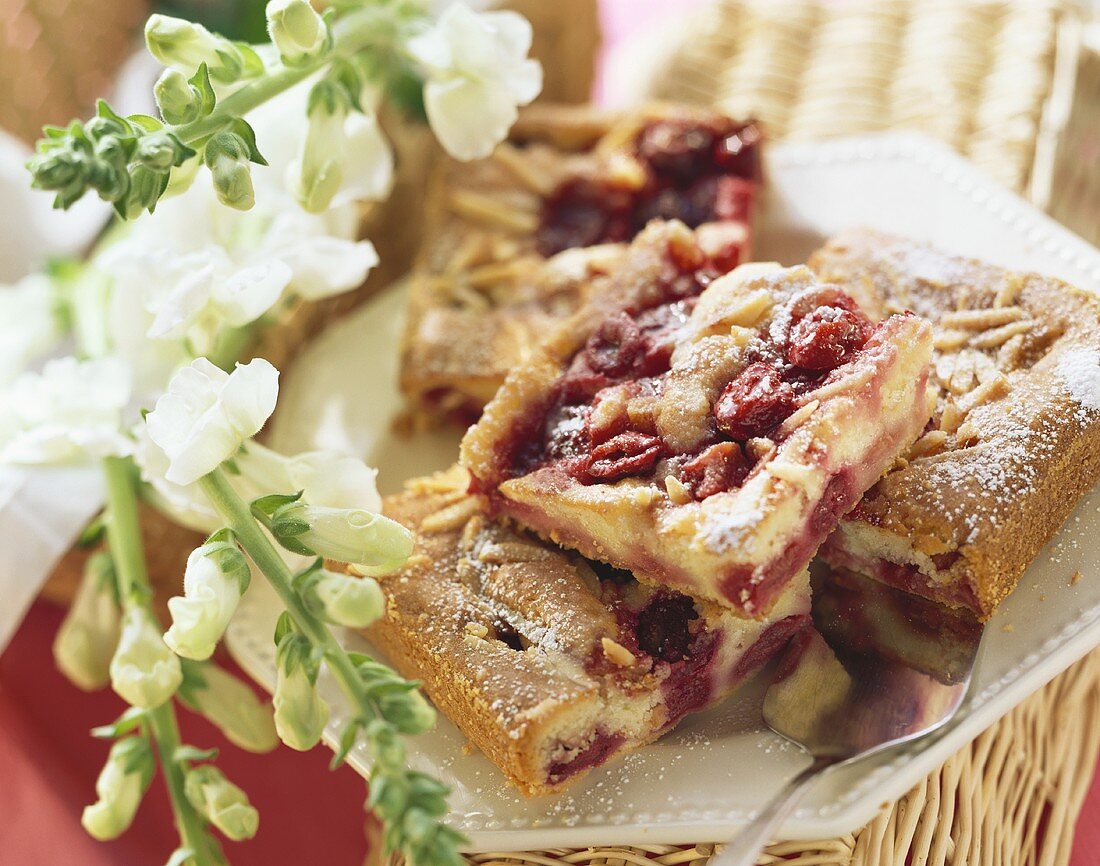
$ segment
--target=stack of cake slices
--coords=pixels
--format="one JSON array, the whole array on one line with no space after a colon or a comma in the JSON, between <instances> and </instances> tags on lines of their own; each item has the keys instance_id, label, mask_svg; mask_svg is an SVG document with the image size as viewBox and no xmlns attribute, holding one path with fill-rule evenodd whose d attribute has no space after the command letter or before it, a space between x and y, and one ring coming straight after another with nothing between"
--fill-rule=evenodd
<instances>
[{"instance_id":1,"label":"stack of cake slices","mask_svg":"<svg viewBox=\"0 0 1100 866\"><path fill-rule=\"evenodd\" d=\"M484 163L442 170L411 299L401 381L418 410L449 418L478 418L462 442L459 464L386 500L385 513L414 530L416 550L401 571L381 579L389 604L369 636L403 674L423 681L429 696L526 795L551 794L617 755L654 740L684 717L725 697L810 622L809 563L817 552L829 563L988 617L1100 472L1100 399L1093 370L1100 364L1100 303L1062 283L947 256L921 245L865 231L834 239L804 267L749 262L750 220L760 181L757 126L704 112L661 108L610 119L579 110L544 111L521 122L512 140Z\"/></svg>"}]
</instances>

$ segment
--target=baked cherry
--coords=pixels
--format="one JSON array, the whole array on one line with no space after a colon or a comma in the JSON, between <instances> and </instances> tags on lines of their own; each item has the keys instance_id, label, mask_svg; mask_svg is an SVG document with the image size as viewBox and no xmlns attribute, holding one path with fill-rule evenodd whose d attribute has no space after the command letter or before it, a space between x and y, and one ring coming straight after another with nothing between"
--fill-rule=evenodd
<instances>
[{"instance_id":1,"label":"baked cherry","mask_svg":"<svg viewBox=\"0 0 1100 866\"><path fill-rule=\"evenodd\" d=\"M661 592L638 614L636 630L638 647L645 653L667 662L680 661L688 656L694 636L691 629L691 623L699 618L693 602L688 596Z\"/></svg>"},{"instance_id":2,"label":"baked cherry","mask_svg":"<svg viewBox=\"0 0 1100 866\"><path fill-rule=\"evenodd\" d=\"M715 133L701 125L674 121L657 121L646 126L639 135L636 144L638 156L650 165L657 174L682 183L689 182L704 172L713 169L713 153L715 146Z\"/></svg>"},{"instance_id":3,"label":"baked cherry","mask_svg":"<svg viewBox=\"0 0 1100 866\"><path fill-rule=\"evenodd\" d=\"M586 179L576 178L563 182L545 202L537 240L538 251L546 257L568 249L587 246L603 242L628 240L632 233L631 213L633 197L630 192L605 184L598 184Z\"/></svg>"},{"instance_id":4,"label":"baked cherry","mask_svg":"<svg viewBox=\"0 0 1100 866\"><path fill-rule=\"evenodd\" d=\"M808 370L830 370L842 364L863 347L869 335L868 320L859 313L839 306L823 306L812 311L798 321L791 329L787 357L791 364Z\"/></svg>"},{"instance_id":5,"label":"baked cherry","mask_svg":"<svg viewBox=\"0 0 1100 866\"><path fill-rule=\"evenodd\" d=\"M790 414L795 406L796 393L776 368L764 362L758 362L748 365L733 381L728 384L714 405L714 416L718 429L732 438L741 441L766 433Z\"/></svg>"},{"instance_id":6,"label":"baked cherry","mask_svg":"<svg viewBox=\"0 0 1100 866\"><path fill-rule=\"evenodd\" d=\"M678 475L679 479L690 492L696 500L702 500L719 493L728 491L741 486L751 467L739 444L735 442L722 442L710 446L681 466Z\"/></svg>"},{"instance_id":7,"label":"baked cherry","mask_svg":"<svg viewBox=\"0 0 1100 866\"><path fill-rule=\"evenodd\" d=\"M633 475L640 475L650 472L663 452L663 445L660 439L654 436L634 431L628 431L619 434L594 447L586 459L577 466L577 473L581 480L588 482L609 482Z\"/></svg>"}]
</instances>

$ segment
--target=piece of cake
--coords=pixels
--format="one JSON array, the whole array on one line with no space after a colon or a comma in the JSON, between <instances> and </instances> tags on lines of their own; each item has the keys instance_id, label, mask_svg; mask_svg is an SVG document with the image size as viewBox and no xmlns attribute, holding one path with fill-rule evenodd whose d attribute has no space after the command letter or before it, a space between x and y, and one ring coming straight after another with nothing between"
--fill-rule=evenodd
<instances>
[{"instance_id":1,"label":"piece of cake","mask_svg":"<svg viewBox=\"0 0 1100 866\"><path fill-rule=\"evenodd\" d=\"M638 578L758 616L765 615L788 581L803 570L817 548L843 515L923 430L930 413L927 386L932 337L930 325L911 314L896 315L874 326L838 286L818 281L807 268L750 263L723 277L706 251L702 235L674 222L650 224L577 314L565 322L514 371L462 442L461 459L490 508L554 541L634 574Z\"/></svg>"},{"instance_id":2,"label":"piece of cake","mask_svg":"<svg viewBox=\"0 0 1100 866\"><path fill-rule=\"evenodd\" d=\"M933 384L938 398L931 423L903 461L875 485L821 551L828 561L945 603L964 606L987 618L1016 585L1028 565L1066 519L1081 496L1095 485L1100 469L1100 300L1057 279L1012 271L944 253L928 245L867 230L855 230L839 236L814 255L810 263L821 279L841 283L875 319L908 308L931 321L936 329Z\"/></svg>"},{"instance_id":3,"label":"piece of cake","mask_svg":"<svg viewBox=\"0 0 1100 866\"><path fill-rule=\"evenodd\" d=\"M597 564L485 517L467 491L468 476L460 469L410 483L407 492L386 499L384 513L415 531L415 551L399 573L380 579L387 599L385 614L367 634L403 675L421 680L432 701L529 797L559 790L593 768L659 737L689 712L709 706L725 696L784 646L789 637L809 622L808 574L794 581L767 619L750 619L670 591L641 585L626 573Z\"/></svg>"},{"instance_id":4,"label":"piece of cake","mask_svg":"<svg viewBox=\"0 0 1100 866\"><path fill-rule=\"evenodd\" d=\"M578 107L535 107L524 114L506 142L489 158L475 163L444 163L428 197L424 241L411 280L408 322L403 346L400 382L404 391L418 407L468 423L476 418L511 368L522 362L548 329L581 306L590 276L610 269L623 247L651 218L680 219L692 227L706 224L728 267L746 260L752 212L759 178L759 128L704 109L657 107L620 116Z\"/></svg>"}]
</instances>

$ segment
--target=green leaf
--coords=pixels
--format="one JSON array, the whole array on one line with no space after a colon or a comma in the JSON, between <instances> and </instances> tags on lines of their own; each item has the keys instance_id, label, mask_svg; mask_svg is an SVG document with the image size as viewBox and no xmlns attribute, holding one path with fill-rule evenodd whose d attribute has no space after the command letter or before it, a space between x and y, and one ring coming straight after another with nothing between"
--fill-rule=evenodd
<instances>
[{"instance_id":1,"label":"green leaf","mask_svg":"<svg viewBox=\"0 0 1100 866\"><path fill-rule=\"evenodd\" d=\"M256 77L264 74L266 70L263 60L259 54L254 50L252 46L244 42L234 42L233 45L240 52L240 56L243 63L242 77Z\"/></svg>"},{"instance_id":2,"label":"green leaf","mask_svg":"<svg viewBox=\"0 0 1100 866\"><path fill-rule=\"evenodd\" d=\"M233 120L229 128L230 131L240 136L245 142L249 151L249 158L251 162L265 166L269 164L261 154L257 147L255 131L243 118L238 117Z\"/></svg>"},{"instance_id":3,"label":"green leaf","mask_svg":"<svg viewBox=\"0 0 1100 866\"><path fill-rule=\"evenodd\" d=\"M283 611L277 622L274 634L274 642L277 647L281 644L286 635L296 632L296 627L290 614L288 611Z\"/></svg>"},{"instance_id":4,"label":"green leaf","mask_svg":"<svg viewBox=\"0 0 1100 866\"><path fill-rule=\"evenodd\" d=\"M218 753L218 748L203 749L190 745L185 744L178 747L173 754L173 761L178 763L189 762L202 762L211 761L215 759Z\"/></svg>"},{"instance_id":5,"label":"green leaf","mask_svg":"<svg viewBox=\"0 0 1100 866\"><path fill-rule=\"evenodd\" d=\"M77 546L84 549L89 548L99 543L105 535L106 529L105 515L101 512L83 530L77 540Z\"/></svg>"},{"instance_id":6,"label":"green leaf","mask_svg":"<svg viewBox=\"0 0 1100 866\"><path fill-rule=\"evenodd\" d=\"M209 115L213 110L216 104L216 95L213 89L207 64L205 62L200 64L199 68L188 82L195 90L199 97L199 116L204 117Z\"/></svg>"},{"instance_id":7,"label":"green leaf","mask_svg":"<svg viewBox=\"0 0 1100 866\"><path fill-rule=\"evenodd\" d=\"M268 521L280 507L296 502L302 497L304 491L300 491L294 494L271 494L254 499L250 504L250 510L255 517L267 524Z\"/></svg>"},{"instance_id":8,"label":"green leaf","mask_svg":"<svg viewBox=\"0 0 1100 866\"><path fill-rule=\"evenodd\" d=\"M158 118L145 114L130 114L126 119L133 125L146 132L156 132L162 130L164 125Z\"/></svg>"},{"instance_id":9,"label":"green leaf","mask_svg":"<svg viewBox=\"0 0 1100 866\"><path fill-rule=\"evenodd\" d=\"M341 733L337 748L329 766L329 770L334 770L343 764L358 738L362 723L360 719L351 719L344 727Z\"/></svg>"},{"instance_id":10,"label":"green leaf","mask_svg":"<svg viewBox=\"0 0 1100 866\"><path fill-rule=\"evenodd\" d=\"M140 727L146 716L146 710L136 707L130 707L111 724L97 727L91 730L91 735L96 738L105 739L116 739L135 730Z\"/></svg>"}]
</instances>

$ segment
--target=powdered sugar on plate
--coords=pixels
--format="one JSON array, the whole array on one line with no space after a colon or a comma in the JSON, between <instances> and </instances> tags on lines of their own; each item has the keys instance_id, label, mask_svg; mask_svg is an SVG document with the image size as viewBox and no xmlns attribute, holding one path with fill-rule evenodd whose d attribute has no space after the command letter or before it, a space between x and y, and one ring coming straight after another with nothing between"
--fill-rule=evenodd
<instances>
[{"instance_id":1,"label":"powdered sugar on plate","mask_svg":"<svg viewBox=\"0 0 1100 866\"><path fill-rule=\"evenodd\" d=\"M1095 349L1084 347L1076 347L1067 351L1058 359L1057 370L1069 393L1082 407L1093 411L1100 411L1100 353Z\"/></svg>"}]
</instances>

